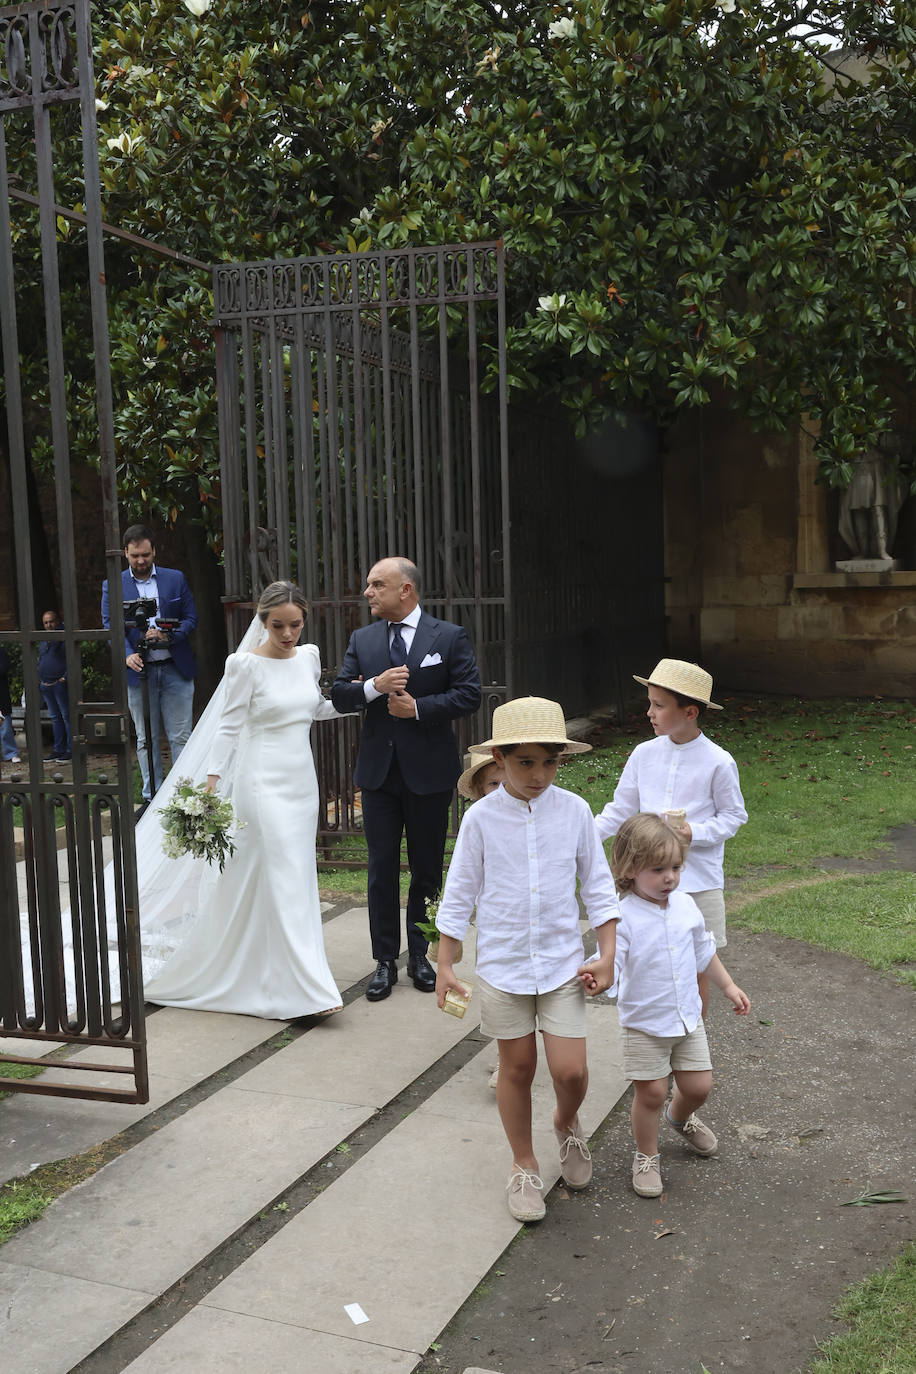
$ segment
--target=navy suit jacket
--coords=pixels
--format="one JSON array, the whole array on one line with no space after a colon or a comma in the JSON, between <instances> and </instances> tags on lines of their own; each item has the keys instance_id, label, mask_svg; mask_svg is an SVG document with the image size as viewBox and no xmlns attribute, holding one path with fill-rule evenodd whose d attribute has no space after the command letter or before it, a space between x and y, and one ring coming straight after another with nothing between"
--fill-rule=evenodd
<instances>
[{"instance_id":1,"label":"navy suit jacket","mask_svg":"<svg viewBox=\"0 0 916 1374\"><path fill-rule=\"evenodd\" d=\"M453 789L462 770L452 724L453 719L473 714L480 705L482 693L478 668L465 630L421 612L407 660L409 675L406 690L416 701L418 719L403 719L389 714L387 694L366 705L363 683L391 667L387 620L381 619L357 630L352 634L340 672L331 689L332 704L341 712L365 711L354 778L359 787L381 788L395 757L408 790L421 795Z\"/></svg>"},{"instance_id":2,"label":"navy suit jacket","mask_svg":"<svg viewBox=\"0 0 916 1374\"><path fill-rule=\"evenodd\" d=\"M161 618L178 621L169 650L176 668L183 677L193 680L197 664L187 636L197 623L197 616L193 596L184 575L179 571L161 567L157 564L155 568L159 607L158 613ZM124 602L136 600L140 594L128 568L122 571L122 592ZM129 627L125 633L125 657L134 652L142 634L136 627ZM108 583L106 578L102 587L101 610L102 622L106 629L110 627ZM129 668L129 681L139 681L139 675Z\"/></svg>"}]
</instances>

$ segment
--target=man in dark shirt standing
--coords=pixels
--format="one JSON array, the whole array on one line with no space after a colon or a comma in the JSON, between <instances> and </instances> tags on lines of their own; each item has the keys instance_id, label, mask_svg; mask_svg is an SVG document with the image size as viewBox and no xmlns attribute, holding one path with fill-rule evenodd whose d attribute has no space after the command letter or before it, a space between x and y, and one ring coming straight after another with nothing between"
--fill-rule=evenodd
<instances>
[{"instance_id":1,"label":"man in dark shirt standing","mask_svg":"<svg viewBox=\"0 0 916 1374\"><path fill-rule=\"evenodd\" d=\"M71 757L71 737L66 660L66 646L62 640L40 641L37 667L41 694L50 715L53 729L53 752L46 762L68 762ZM51 632L62 628L57 611L47 610L42 613L42 626Z\"/></svg>"}]
</instances>

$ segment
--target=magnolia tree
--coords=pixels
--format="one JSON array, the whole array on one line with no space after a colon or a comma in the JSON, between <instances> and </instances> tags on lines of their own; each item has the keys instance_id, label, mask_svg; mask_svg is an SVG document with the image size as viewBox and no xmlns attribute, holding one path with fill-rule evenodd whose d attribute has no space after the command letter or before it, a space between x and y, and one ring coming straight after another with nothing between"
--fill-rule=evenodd
<instances>
[{"instance_id":1,"label":"magnolia tree","mask_svg":"<svg viewBox=\"0 0 916 1374\"><path fill-rule=\"evenodd\" d=\"M909 1L679 0L648 6L640 0L551 4L423 0L252 4L244 0L158 0L93 6L105 219L204 262L502 237L508 250L509 372L512 387L553 396L583 433L618 411L639 411L665 423L684 408L726 402L761 426L777 429L814 420L825 476L843 484L853 458L904 417L916 369L916 189L912 185L916 35ZM168 521L213 508L218 469L208 273L111 241L107 249L118 436L124 497ZM73 414L92 401L75 376Z\"/></svg>"}]
</instances>

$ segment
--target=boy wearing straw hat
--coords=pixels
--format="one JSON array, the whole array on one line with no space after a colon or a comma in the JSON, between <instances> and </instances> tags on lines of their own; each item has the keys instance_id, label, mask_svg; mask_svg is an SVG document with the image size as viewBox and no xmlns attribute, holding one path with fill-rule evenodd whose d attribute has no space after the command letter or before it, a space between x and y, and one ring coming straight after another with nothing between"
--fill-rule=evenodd
<instances>
[{"instance_id":1,"label":"boy wearing straw hat","mask_svg":"<svg viewBox=\"0 0 916 1374\"><path fill-rule=\"evenodd\" d=\"M505 703L494 711L492 738L471 748L503 765L504 783L470 808L462 820L437 917L440 940L436 991L440 1008L449 990L464 991L452 968L455 947L465 936L472 910L476 907L478 980L482 1031L498 1040L499 1066L496 1101L514 1159L507 1187L508 1208L514 1219L528 1223L544 1217L543 1183L533 1147L531 1088L537 1061L536 1031L540 1029L557 1100L553 1120L563 1178L570 1189L585 1188L592 1176L591 1156L577 1116L587 1088L585 996L605 991L612 981L616 922L619 918L616 892L589 807L576 795L553 785L562 757L589 750L589 745L568 739L562 709L556 702L530 696ZM576 891L577 880L590 925L596 930L599 954L595 961L585 965Z\"/></svg>"},{"instance_id":2,"label":"boy wearing straw hat","mask_svg":"<svg viewBox=\"0 0 916 1374\"><path fill-rule=\"evenodd\" d=\"M706 711L723 709L711 700L712 676L697 664L675 659L661 659L649 677L633 677L648 689L648 717L657 738L637 745L627 760L613 797L596 819L602 841L617 833L624 821L641 811L663 815L689 845L680 879L680 890L690 895L702 912L707 930L715 936L717 949L727 945L724 893L724 845L748 819L740 787L737 767L731 755L703 734L698 723ZM709 992L708 979L701 973L699 983L705 1017Z\"/></svg>"}]
</instances>

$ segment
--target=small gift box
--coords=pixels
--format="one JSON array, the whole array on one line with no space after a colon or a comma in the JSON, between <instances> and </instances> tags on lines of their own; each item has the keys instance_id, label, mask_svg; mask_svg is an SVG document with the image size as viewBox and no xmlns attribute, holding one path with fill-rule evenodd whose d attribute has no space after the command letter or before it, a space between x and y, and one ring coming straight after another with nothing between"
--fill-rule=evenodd
<instances>
[{"instance_id":1,"label":"small gift box","mask_svg":"<svg viewBox=\"0 0 916 1374\"><path fill-rule=\"evenodd\" d=\"M463 996L451 988L446 993L443 1005L443 1011L459 1018L464 1017L472 991L472 985L462 983L461 987L465 990Z\"/></svg>"}]
</instances>

